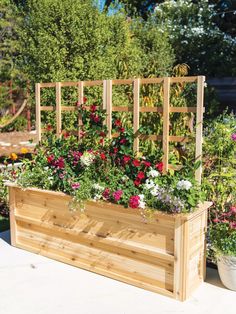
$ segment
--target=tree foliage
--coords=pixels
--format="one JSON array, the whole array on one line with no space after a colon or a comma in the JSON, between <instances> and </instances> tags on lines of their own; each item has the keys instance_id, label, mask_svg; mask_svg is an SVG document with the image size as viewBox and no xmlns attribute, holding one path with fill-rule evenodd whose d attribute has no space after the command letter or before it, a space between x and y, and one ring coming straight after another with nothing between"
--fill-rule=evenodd
<instances>
[{"instance_id":1,"label":"tree foliage","mask_svg":"<svg viewBox=\"0 0 236 314\"><path fill-rule=\"evenodd\" d=\"M22 23L19 28L19 33L21 44L21 54L19 58L19 66L29 77L33 81L50 81L73 80L104 79L166 74L173 63L173 55L167 38L159 34L152 34L154 41L151 48L145 37L150 37L148 30L145 25L140 24L142 31L138 31L131 21L127 20L125 15L119 12L113 15L109 16L101 12L94 6L92 1L66 0L62 1L58 0L28 0L24 7ZM148 54L153 55L155 49L155 69L146 71L154 58L148 58Z\"/></svg>"}]
</instances>

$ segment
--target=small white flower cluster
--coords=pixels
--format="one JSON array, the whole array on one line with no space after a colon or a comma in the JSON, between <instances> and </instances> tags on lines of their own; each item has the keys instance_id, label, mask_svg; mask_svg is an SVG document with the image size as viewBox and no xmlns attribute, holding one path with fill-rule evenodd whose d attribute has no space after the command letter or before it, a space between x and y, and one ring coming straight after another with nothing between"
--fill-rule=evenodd
<instances>
[{"instance_id":1,"label":"small white flower cluster","mask_svg":"<svg viewBox=\"0 0 236 314\"><path fill-rule=\"evenodd\" d=\"M82 165L82 166L86 166L86 167L90 166L93 162L95 158L95 156L90 152L86 152L81 156L80 161Z\"/></svg>"},{"instance_id":2,"label":"small white flower cluster","mask_svg":"<svg viewBox=\"0 0 236 314\"><path fill-rule=\"evenodd\" d=\"M180 180L177 184L176 188L179 190L188 190L192 187L192 183L190 181L186 180Z\"/></svg>"},{"instance_id":3,"label":"small white flower cluster","mask_svg":"<svg viewBox=\"0 0 236 314\"><path fill-rule=\"evenodd\" d=\"M158 171L152 168L151 169L148 173L149 174L147 174L150 179L150 177L154 178L159 176L160 174Z\"/></svg>"},{"instance_id":4,"label":"small white flower cluster","mask_svg":"<svg viewBox=\"0 0 236 314\"><path fill-rule=\"evenodd\" d=\"M145 195L141 194L137 196L139 196L139 198L140 198L138 207L142 209L145 209L146 205L145 201L144 196Z\"/></svg>"},{"instance_id":5,"label":"small white flower cluster","mask_svg":"<svg viewBox=\"0 0 236 314\"><path fill-rule=\"evenodd\" d=\"M149 179L148 179L145 181L144 188L149 190L155 187L155 184L153 180Z\"/></svg>"},{"instance_id":6,"label":"small white flower cluster","mask_svg":"<svg viewBox=\"0 0 236 314\"><path fill-rule=\"evenodd\" d=\"M96 184L92 184L94 185L92 186L95 191L95 194L93 198L95 201L102 199L102 194L104 190L104 187L100 186L98 183L94 183Z\"/></svg>"}]
</instances>

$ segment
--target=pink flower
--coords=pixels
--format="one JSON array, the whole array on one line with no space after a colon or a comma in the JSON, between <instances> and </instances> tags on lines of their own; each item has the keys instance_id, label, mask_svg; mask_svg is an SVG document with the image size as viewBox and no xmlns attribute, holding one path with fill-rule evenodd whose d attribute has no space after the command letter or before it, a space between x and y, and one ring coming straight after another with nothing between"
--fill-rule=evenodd
<instances>
[{"instance_id":1,"label":"pink flower","mask_svg":"<svg viewBox=\"0 0 236 314\"><path fill-rule=\"evenodd\" d=\"M112 193L114 199L116 202L119 201L123 193L123 191L122 190L118 190L114 192L113 191L113 195Z\"/></svg>"},{"instance_id":2,"label":"pink flower","mask_svg":"<svg viewBox=\"0 0 236 314\"><path fill-rule=\"evenodd\" d=\"M129 200L129 207L134 208L138 208L140 199L141 198L137 195L133 196L131 196Z\"/></svg>"},{"instance_id":3,"label":"pink flower","mask_svg":"<svg viewBox=\"0 0 236 314\"><path fill-rule=\"evenodd\" d=\"M230 222L230 228L232 229L236 229L236 222Z\"/></svg>"},{"instance_id":4,"label":"pink flower","mask_svg":"<svg viewBox=\"0 0 236 314\"><path fill-rule=\"evenodd\" d=\"M236 133L234 133L231 135L231 139L234 141L236 141Z\"/></svg>"},{"instance_id":5,"label":"pink flower","mask_svg":"<svg viewBox=\"0 0 236 314\"><path fill-rule=\"evenodd\" d=\"M96 105L91 105L90 110L92 111L90 112L95 112L96 110Z\"/></svg>"},{"instance_id":6,"label":"pink flower","mask_svg":"<svg viewBox=\"0 0 236 314\"><path fill-rule=\"evenodd\" d=\"M108 188L106 188L102 194L104 198L108 200L110 196L110 189Z\"/></svg>"},{"instance_id":7,"label":"pink flower","mask_svg":"<svg viewBox=\"0 0 236 314\"><path fill-rule=\"evenodd\" d=\"M127 139L123 138L120 140L120 144L122 144L122 145L126 143L127 141Z\"/></svg>"},{"instance_id":8,"label":"pink flower","mask_svg":"<svg viewBox=\"0 0 236 314\"><path fill-rule=\"evenodd\" d=\"M126 155L124 155L123 160L124 164L127 164L131 159L131 157Z\"/></svg>"},{"instance_id":9,"label":"pink flower","mask_svg":"<svg viewBox=\"0 0 236 314\"><path fill-rule=\"evenodd\" d=\"M75 189L73 190L80 188L80 183L76 182L77 183L72 183L71 185L72 189Z\"/></svg>"},{"instance_id":10,"label":"pink flower","mask_svg":"<svg viewBox=\"0 0 236 314\"><path fill-rule=\"evenodd\" d=\"M230 210L232 214L236 214L236 207L234 206L233 205L230 209Z\"/></svg>"},{"instance_id":11,"label":"pink flower","mask_svg":"<svg viewBox=\"0 0 236 314\"><path fill-rule=\"evenodd\" d=\"M145 178L145 176L144 172L140 171L139 173L138 171L137 178L141 180Z\"/></svg>"},{"instance_id":12,"label":"pink flower","mask_svg":"<svg viewBox=\"0 0 236 314\"><path fill-rule=\"evenodd\" d=\"M214 223L218 223L220 220L218 218L214 218L213 221Z\"/></svg>"},{"instance_id":13,"label":"pink flower","mask_svg":"<svg viewBox=\"0 0 236 314\"><path fill-rule=\"evenodd\" d=\"M146 167L150 167L151 165L151 163L147 161L144 161L143 163Z\"/></svg>"},{"instance_id":14,"label":"pink flower","mask_svg":"<svg viewBox=\"0 0 236 314\"><path fill-rule=\"evenodd\" d=\"M65 167L64 158L63 157L59 157L59 159L55 162L55 166L59 168L59 169L63 169Z\"/></svg>"}]
</instances>

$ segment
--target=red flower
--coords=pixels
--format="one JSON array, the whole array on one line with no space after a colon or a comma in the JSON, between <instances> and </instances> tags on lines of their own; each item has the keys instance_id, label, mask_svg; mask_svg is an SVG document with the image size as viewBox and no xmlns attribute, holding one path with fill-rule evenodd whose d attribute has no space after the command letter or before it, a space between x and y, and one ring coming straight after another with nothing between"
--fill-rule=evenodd
<instances>
[{"instance_id":1,"label":"red flower","mask_svg":"<svg viewBox=\"0 0 236 314\"><path fill-rule=\"evenodd\" d=\"M113 150L114 154L117 154L118 152L118 148L114 147Z\"/></svg>"},{"instance_id":2,"label":"red flower","mask_svg":"<svg viewBox=\"0 0 236 314\"><path fill-rule=\"evenodd\" d=\"M65 165L63 157L59 157L59 158L55 163L55 167L56 165L59 169L63 169Z\"/></svg>"},{"instance_id":3,"label":"red flower","mask_svg":"<svg viewBox=\"0 0 236 314\"><path fill-rule=\"evenodd\" d=\"M51 130L52 132L53 128L49 123L46 127L46 131L50 132Z\"/></svg>"},{"instance_id":4,"label":"red flower","mask_svg":"<svg viewBox=\"0 0 236 314\"><path fill-rule=\"evenodd\" d=\"M102 146L104 143L104 138L101 138L99 141L99 142Z\"/></svg>"},{"instance_id":5,"label":"red flower","mask_svg":"<svg viewBox=\"0 0 236 314\"><path fill-rule=\"evenodd\" d=\"M122 133L126 132L125 131L125 128L121 127L120 129L119 127L119 131Z\"/></svg>"},{"instance_id":6,"label":"red flower","mask_svg":"<svg viewBox=\"0 0 236 314\"><path fill-rule=\"evenodd\" d=\"M132 161L134 162L132 162L135 167L139 167L140 165L140 161L136 159L134 160Z\"/></svg>"},{"instance_id":7,"label":"red flower","mask_svg":"<svg viewBox=\"0 0 236 314\"><path fill-rule=\"evenodd\" d=\"M106 133L102 131L101 131L99 135L102 137L105 137L106 135Z\"/></svg>"},{"instance_id":8,"label":"red flower","mask_svg":"<svg viewBox=\"0 0 236 314\"><path fill-rule=\"evenodd\" d=\"M131 160L131 157L126 155L123 157L123 161L125 165L126 164Z\"/></svg>"},{"instance_id":9,"label":"red flower","mask_svg":"<svg viewBox=\"0 0 236 314\"><path fill-rule=\"evenodd\" d=\"M232 214L236 214L236 207L234 206L233 205L230 209L230 211Z\"/></svg>"},{"instance_id":10,"label":"red flower","mask_svg":"<svg viewBox=\"0 0 236 314\"><path fill-rule=\"evenodd\" d=\"M129 207L134 208L138 208L140 199L141 198L137 195L133 196L131 196L129 200Z\"/></svg>"},{"instance_id":11,"label":"red flower","mask_svg":"<svg viewBox=\"0 0 236 314\"><path fill-rule=\"evenodd\" d=\"M87 98L85 97L83 97L83 103L86 103L87 102Z\"/></svg>"},{"instance_id":12,"label":"red flower","mask_svg":"<svg viewBox=\"0 0 236 314\"><path fill-rule=\"evenodd\" d=\"M91 112L95 112L96 110L96 105L91 105L90 108Z\"/></svg>"},{"instance_id":13,"label":"red flower","mask_svg":"<svg viewBox=\"0 0 236 314\"><path fill-rule=\"evenodd\" d=\"M102 160L106 160L106 155L104 153L100 153L100 157Z\"/></svg>"},{"instance_id":14,"label":"red flower","mask_svg":"<svg viewBox=\"0 0 236 314\"><path fill-rule=\"evenodd\" d=\"M117 127L121 127L122 125L121 121L118 119L116 121L115 119L114 125Z\"/></svg>"},{"instance_id":15,"label":"red flower","mask_svg":"<svg viewBox=\"0 0 236 314\"><path fill-rule=\"evenodd\" d=\"M134 185L137 186L139 186L141 184L141 180L138 178L136 178L135 182L134 180Z\"/></svg>"},{"instance_id":16,"label":"red flower","mask_svg":"<svg viewBox=\"0 0 236 314\"><path fill-rule=\"evenodd\" d=\"M52 163L54 160L54 155L49 155L47 158L47 162L50 163Z\"/></svg>"},{"instance_id":17,"label":"red flower","mask_svg":"<svg viewBox=\"0 0 236 314\"><path fill-rule=\"evenodd\" d=\"M80 183L76 182L77 183L72 183L71 185L72 189L75 189L73 190L78 189L80 188Z\"/></svg>"},{"instance_id":18,"label":"red flower","mask_svg":"<svg viewBox=\"0 0 236 314\"><path fill-rule=\"evenodd\" d=\"M70 135L70 133L66 131L64 131L63 134L63 136L65 139L69 137Z\"/></svg>"},{"instance_id":19,"label":"red flower","mask_svg":"<svg viewBox=\"0 0 236 314\"><path fill-rule=\"evenodd\" d=\"M93 120L94 120L95 123L98 123L100 121L100 117L97 115L95 115Z\"/></svg>"},{"instance_id":20,"label":"red flower","mask_svg":"<svg viewBox=\"0 0 236 314\"><path fill-rule=\"evenodd\" d=\"M108 188L106 188L102 194L105 199L109 199L110 195L110 189Z\"/></svg>"},{"instance_id":21,"label":"red flower","mask_svg":"<svg viewBox=\"0 0 236 314\"><path fill-rule=\"evenodd\" d=\"M141 180L145 178L145 176L144 172L140 171L139 173L138 171L137 178Z\"/></svg>"},{"instance_id":22,"label":"red flower","mask_svg":"<svg viewBox=\"0 0 236 314\"><path fill-rule=\"evenodd\" d=\"M156 164L156 167L160 173L161 172L163 171L163 162L158 162L160 163Z\"/></svg>"},{"instance_id":23,"label":"red flower","mask_svg":"<svg viewBox=\"0 0 236 314\"><path fill-rule=\"evenodd\" d=\"M128 140L124 138L120 140L120 143L121 145L126 143L127 141Z\"/></svg>"},{"instance_id":24,"label":"red flower","mask_svg":"<svg viewBox=\"0 0 236 314\"><path fill-rule=\"evenodd\" d=\"M150 167L151 165L151 163L147 161L144 161L143 163L146 167Z\"/></svg>"}]
</instances>

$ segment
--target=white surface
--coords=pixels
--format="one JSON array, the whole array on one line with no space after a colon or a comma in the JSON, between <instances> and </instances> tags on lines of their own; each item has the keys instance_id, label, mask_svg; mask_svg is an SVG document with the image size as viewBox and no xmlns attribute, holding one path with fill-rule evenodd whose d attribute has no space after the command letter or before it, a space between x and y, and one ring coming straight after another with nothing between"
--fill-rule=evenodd
<instances>
[{"instance_id":1,"label":"white surface","mask_svg":"<svg viewBox=\"0 0 236 314\"><path fill-rule=\"evenodd\" d=\"M90 272L86 271L34 254L12 247L8 244L9 238L9 232L0 234L0 314L170 314L174 313L189 314L236 314L236 292L225 289L220 282L216 270L208 269L208 276L207 281L200 286L189 300L184 303L110 279Z\"/></svg>"}]
</instances>

